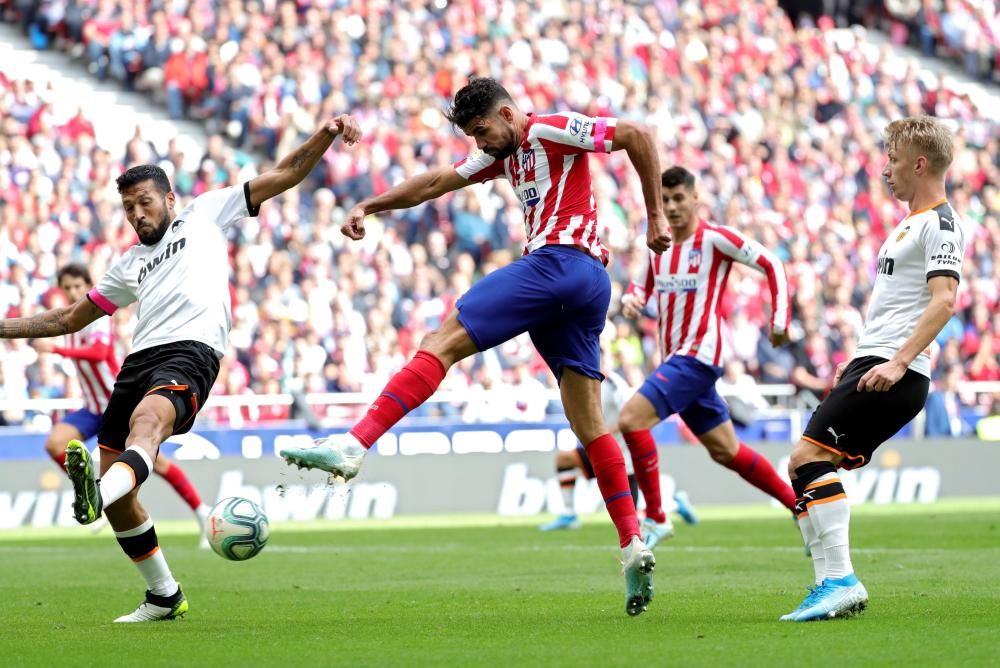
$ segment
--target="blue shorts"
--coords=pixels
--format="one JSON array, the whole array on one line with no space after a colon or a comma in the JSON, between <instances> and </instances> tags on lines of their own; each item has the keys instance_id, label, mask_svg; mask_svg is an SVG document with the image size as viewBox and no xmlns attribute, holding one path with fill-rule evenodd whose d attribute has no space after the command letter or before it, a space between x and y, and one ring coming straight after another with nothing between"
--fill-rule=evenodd
<instances>
[{"instance_id":1,"label":"blue shorts","mask_svg":"<svg viewBox=\"0 0 1000 668\"><path fill-rule=\"evenodd\" d=\"M638 391L652 403L661 421L676 412L697 437L730 419L727 405L717 392L715 384L722 373L722 368L707 365L693 357L685 355L676 355L671 357L646 379Z\"/></svg>"},{"instance_id":2,"label":"blue shorts","mask_svg":"<svg viewBox=\"0 0 1000 668\"><path fill-rule=\"evenodd\" d=\"M599 337L605 326L611 291L610 280L602 263L588 254L569 246L547 245L488 275L476 283L457 303L458 319L480 351L485 351L527 331L533 343L558 380L564 367L586 376L602 381Z\"/></svg>"},{"instance_id":3,"label":"blue shorts","mask_svg":"<svg viewBox=\"0 0 1000 668\"><path fill-rule=\"evenodd\" d=\"M98 433L101 425L102 416L85 409L82 409L65 414L60 423L68 424L76 428L82 435L82 440L87 441Z\"/></svg>"}]
</instances>

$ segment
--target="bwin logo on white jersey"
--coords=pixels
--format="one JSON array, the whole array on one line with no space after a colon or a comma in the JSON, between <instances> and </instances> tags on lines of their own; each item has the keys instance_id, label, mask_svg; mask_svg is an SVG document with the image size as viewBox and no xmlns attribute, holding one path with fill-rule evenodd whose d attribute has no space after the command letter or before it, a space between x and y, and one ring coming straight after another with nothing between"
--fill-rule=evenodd
<instances>
[{"instance_id":1,"label":"bwin logo on white jersey","mask_svg":"<svg viewBox=\"0 0 1000 668\"><path fill-rule=\"evenodd\" d=\"M145 278L163 262L176 254L186 246L186 239L183 237L167 245L166 249L162 253L151 260L146 261L141 268L139 273L138 282L140 285Z\"/></svg>"}]
</instances>

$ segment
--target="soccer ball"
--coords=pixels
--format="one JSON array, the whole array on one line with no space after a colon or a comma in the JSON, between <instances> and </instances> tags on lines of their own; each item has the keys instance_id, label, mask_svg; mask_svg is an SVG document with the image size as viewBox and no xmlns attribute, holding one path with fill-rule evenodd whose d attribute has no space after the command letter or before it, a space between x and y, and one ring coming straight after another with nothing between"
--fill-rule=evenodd
<instances>
[{"instance_id":1,"label":"soccer ball","mask_svg":"<svg viewBox=\"0 0 1000 668\"><path fill-rule=\"evenodd\" d=\"M240 497L231 497L219 501L211 511L205 526L206 535L213 550L223 558L235 561L244 561L257 555L265 546L269 537L269 522L261 508L248 499Z\"/></svg>"}]
</instances>

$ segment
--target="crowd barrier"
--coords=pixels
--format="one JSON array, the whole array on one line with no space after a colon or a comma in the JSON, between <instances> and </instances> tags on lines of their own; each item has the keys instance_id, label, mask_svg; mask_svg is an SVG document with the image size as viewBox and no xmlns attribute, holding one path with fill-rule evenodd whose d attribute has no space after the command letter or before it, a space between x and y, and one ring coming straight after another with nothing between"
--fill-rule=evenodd
<instances>
[{"instance_id":1,"label":"crowd barrier","mask_svg":"<svg viewBox=\"0 0 1000 668\"><path fill-rule=\"evenodd\" d=\"M351 520L437 513L497 513L501 515L526 515L563 510L554 464L555 451L577 446L565 423L450 426L403 428L382 439L358 478L348 486L330 483L323 474L288 468L277 455L281 448L308 442L317 435L303 426L247 430L203 429L166 441L162 450L182 464L207 503L238 494L260 502L272 521ZM1000 495L1000 486L989 472L1000 466L1000 446L970 439L918 440L895 438L881 448L870 466L845 474L845 485L853 503L932 503L942 497ZM40 455L41 435L6 433L0 440L0 528L72 526L70 483L50 460ZM661 448L664 498L670 498L675 488L683 488L700 505L770 503L769 499L728 470L713 463L700 445ZM191 512L162 480L154 476L143 486L142 499L158 519L191 519ZM579 480L575 492L576 508L580 513L599 509L601 500L593 481ZM757 444L759 451L783 473L791 446L790 442Z\"/></svg>"}]
</instances>

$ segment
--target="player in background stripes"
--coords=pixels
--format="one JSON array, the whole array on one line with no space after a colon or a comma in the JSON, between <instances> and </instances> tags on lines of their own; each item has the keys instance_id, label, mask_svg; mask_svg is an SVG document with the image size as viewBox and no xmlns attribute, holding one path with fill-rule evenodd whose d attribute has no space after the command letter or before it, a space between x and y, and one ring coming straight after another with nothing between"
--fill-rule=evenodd
<instances>
[{"instance_id":1,"label":"player in background stripes","mask_svg":"<svg viewBox=\"0 0 1000 668\"><path fill-rule=\"evenodd\" d=\"M414 358L392 378L350 433L322 439L314 448L286 448L281 455L290 463L325 470L349 480L358 474L365 453L405 415L432 396L452 364L527 332L558 380L565 413L576 436L585 446L607 509L617 529L625 577L626 613L635 616L644 611L652 596L653 553L643 544L621 451L601 415L600 335L605 325L611 292L606 266L608 254L599 237L595 202L588 161L589 154L625 150L642 184L648 222L647 244L654 252L664 252L671 242L661 208L658 157L648 129L628 121L568 112L545 115L525 114L505 89L494 79L475 77L456 94L447 118L476 143L477 152L454 166L433 169L404 181L384 193L361 202L350 211L341 232L355 241L365 237L364 217L384 211L413 207L469 185L502 178L510 182L520 201L528 235L524 256L478 281L463 295L441 327L424 338Z\"/></svg>"},{"instance_id":2,"label":"player in background stripes","mask_svg":"<svg viewBox=\"0 0 1000 668\"><path fill-rule=\"evenodd\" d=\"M706 448L715 461L733 471L793 511L796 496L790 486L780 478L770 463L754 449L739 441L725 403L716 390L716 382L722 374L722 347L720 305L733 261L765 273L773 303L769 338L774 347L788 343L787 328L790 318L788 289L781 261L759 243L728 227L713 225L697 216L698 199L694 174L679 165L666 170L661 177L663 207L673 238L672 248L661 255L650 254L643 275L630 286L623 298L623 313L628 317L637 318L649 299L655 298L658 310L661 363L622 409L618 423L629 449L638 483L647 504L642 530L644 542L651 547L674 532L661 503L657 447L650 429L676 412Z\"/></svg>"},{"instance_id":3,"label":"player in background stripes","mask_svg":"<svg viewBox=\"0 0 1000 668\"><path fill-rule=\"evenodd\" d=\"M110 319L100 318L79 331L65 335L64 346L59 346L47 339L33 339L32 346L38 353L53 353L72 360L77 372L77 377L84 399L84 408L65 414L54 426L44 446L50 456L65 473L65 448L71 440L86 441L97 435L120 365L114 350ZM182 468L168 459L161 453L154 463L154 471L166 481L195 513L201 528L200 547L207 548L209 544L203 528L211 507L202 502L200 495ZM72 263L64 266L57 272L57 285L67 304L72 304L83 298L94 287L89 270L81 264ZM106 520L94 524L94 530L98 530L107 524Z\"/></svg>"},{"instance_id":4,"label":"player in background stripes","mask_svg":"<svg viewBox=\"0 0 1000 668\"><path fill-rule=\"evenodd\" d=\"M609 346L616 336L614 327L609 321L602 334L602 372L606 375L601 387L602 412L611 432L622 451L634 504L638 507L638 485L629 452L617 424L621 409L635 392L621 375L615 372ZM578 444L574 450L556 452L556 470L562 498L564 511L553 520L539 527L543 532L581 528L575 507L575 490L578 476L581 472L586 480L594 479L593 467L582 444ZM695 510L684 490L678 490L673 495L674 509L688 524L696 524L698 520Z\"/></svg>"}]
</instances>

